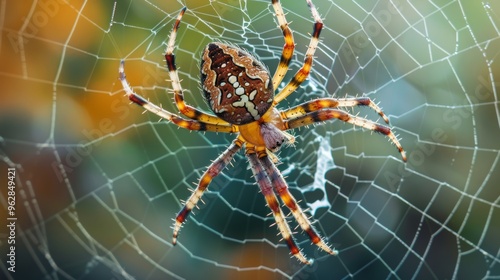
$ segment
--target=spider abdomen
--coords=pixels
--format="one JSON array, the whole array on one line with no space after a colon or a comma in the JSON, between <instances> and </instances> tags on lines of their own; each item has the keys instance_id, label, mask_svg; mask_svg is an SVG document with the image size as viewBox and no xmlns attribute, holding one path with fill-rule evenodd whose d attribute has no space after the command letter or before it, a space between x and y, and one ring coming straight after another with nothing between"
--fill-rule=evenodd
<instances>
[{"instance_id":1,"label":"spider abdomen","mask_svg":"<svg viewBox=\"0 0 500 280\"><path fill-rule=\"evenodd\" d=\"M205 99L210 108L217 116L226 121L233 124L240 125L259 120L268 110L272 104L274 96L274 92L269 73L263 64L249 53L241 49L220 43L210 43L204 50L201 63L201 81Z\"/></svg>"}]
</instances>

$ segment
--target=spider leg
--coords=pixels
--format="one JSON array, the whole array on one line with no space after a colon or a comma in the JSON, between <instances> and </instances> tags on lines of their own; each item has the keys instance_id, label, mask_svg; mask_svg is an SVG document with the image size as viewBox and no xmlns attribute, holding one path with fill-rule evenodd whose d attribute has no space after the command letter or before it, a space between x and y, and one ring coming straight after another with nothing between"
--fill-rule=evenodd
<instances>
[{"instance_id":1,"label":"spider leg","mask_svg":"<svg viewBox=\"0 0 500 280\"><path fill-rule=\"evenodd\" d=\"M371 108L383 118L386 123L389 123L389 119L383 112L370 98L366 97L361 97L359 98L344 98L340 99L330 98L323 98L310 101L288 109L282 112L282 117L288 119L292 119L303 116L308 113L326 108L348 107L361 106L367 106Z\"/></svg>"},{"instance_id":2,"label":"spider leg","mask_svg":"<svg viewBox=\"0 0 500 280\"><path fill-rule=\"evenodd\" d=\"M260 159L267 173L270 177L271 182L284 204L289 208L296 220L300 226L308 235L313 244L317 245L320 248L330 254L335 255L339 252L330 248L316 231L313 227L311 223L290 192L289 192L287 184L279 171L272 161L266 156L265 156L260 158Z\"/></svg>"},{"instance_id":3,"label":"spider leg","mask_svg":"<svg viewBox=\"0 0 500 280\"><path fill-rule=\"evenodd\" d=\"M273 191L273 187L269 178L265 171L263 166L257 155L255 150L247 145L247 149L246 154L249 160L252 171L261 191L265 198L267 205L271 209L280 233L285 240L292 255L299 259L302 263L311 264L311 261L306 259L293 238L291 230L280 207L279 203L276 196ZM263 153L265 153L264 149Z\"/></svg>"},{"instance_id":4,"label":"spider leg","mask_svg":"<svg viewBox=\"0 0 500 280\"><path fill-rule=\"evenodd\" d=\"M322 21L316 9L310 0L306 0L307 3L311 11L314 21L315 21L312 36L308 48L306 52L304 61L303 65L294 76L290 82L275 96L273 103L275 105L279 103L297 89L308 77L312 67L314 54L316 50L319 43L319 39L320 33L323 27Z\"/></svg>"},{"instance_id":5,"label":"spider leg","mask_svg":"<svg viewBox=\"0 0 500 280\"><path fill-rule=\"evenodd\" d=\"M284 121L285 128L290 129L328 120L333 119L338 119L342 121L374 131L378 132L387 136L395 145L400 153L404 162L407 160L406 153L397 138L389 127L375 123L371 121L359 117L353 116L346 112L338 109L328 108L318 111L314 111L307 113L302 116L292 119Z\"/></svg>"},{"instance_id":6,"label":"spider leg","mask_svg":"<svg viewBox=\"0 0 500 280\"><path fill-rule=\"evenodd\" d=\"M124 70L124 61L122 60L120 64L119 71L119 78L126 93L126 94L131 101L151 112L159 116L172 122L180 127L190 130L221 132L232 133L237 132L237 127L232 125L226 125L218 123L214 124L201 121L193 120L187 120L160 107L152 103L141 96L135 93L128 84Z\"/></svg>"},{"instance_id":7,"label":"spider leg","mask_svg":"<svg viewBox=\"0 0 500 280\"><path fill-rule=\"evenodd\" d=\"M201 198L204 192L214 177L216 177L227 165L231 161L235 154L235 153L239 151L243 144L242 140L235 139L229 147L211 164L202 176L199 181L198 185L196 189L185 203L183 207L179 212L176 217L174 226L173 231L173 245L177 244L177 239L179 231L182 225L188 216Z\"/></svg>"},{"instance_id":8,"label":"spider leg","mask_svg":"<svg viewBox=\"0 0 500 280\"><path fill-rule=\"evenodd\" d=\"M277 89L279 85L283 79L285 75L288 70L290 62L294 52L295 45L292 32L287 21L279 0L272 0L272 5L275 11L278 21L280 29L282 30L285 42L282 52L279 64L275 72L272 80L273 82L273 89Z\"/></svg>"},{"instance_id":9,"label":"spider leg","mask_svg":"<svg viewBox=\"0 0 500 280\"><path fill-rule=\"evenodd\" d=\"M214 124L229 125L227 122L217 117L203 112L185 103L184 98L183 91L175 62L175 57L174 53L176 35L183 15L186 11L186 7L184 7L179 14L174 25L170 35L166 50L165 57L174 94L175 103L179 111L188 118L210 124Z\"/></svg>"}]
</instances>

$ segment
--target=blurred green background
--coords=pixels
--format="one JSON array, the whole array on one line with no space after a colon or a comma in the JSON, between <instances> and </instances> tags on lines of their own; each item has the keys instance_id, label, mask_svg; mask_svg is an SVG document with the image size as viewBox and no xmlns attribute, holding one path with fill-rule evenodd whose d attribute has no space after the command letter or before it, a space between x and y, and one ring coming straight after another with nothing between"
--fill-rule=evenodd
<instances>
[{"instance_id":1,"label":"blurred green background","mask_svg":"<svg viewBox=\"0 0 500 280\"><path fill-rule=\"evenodd\" d=\"M394 147L382 136L335 121L296 130L297 144L281 150L279 167L303 208L312 207L317 229L341 252L337 257L328 256L312 246L300 229L295 236L306 255L317 260L313 266L303 266L290 257L266 208L241 152L234 163L212 182L196 215L188 220L174 248L171 243L171 222L206 167L227 147L235 135L190 132L171 125L129 103L118 80L119 61L125 58L127 78L136 92L173 112L177 112L167 91L170 87L163 55L172 24L183 5L188 6L177 37L176 59L188 103L207 110L199 91L199 58L204 46L211 41L230 42L255 54L274 72L284 43L269 1L79 1L45 0L37 1L1 1L0 10L2 38L0 53L0 143L2 220L7 220L7 167L16 168L16 273L9 273L5 261L0 266L7 279L201 279L251 279L424 278L500 278L500 191L499 184L500 132L499 93L500 7L497 2L461 1L314 1L325 25L310 80L280 106L284 108L318 97L370 96L384 109L409 156L405 165ZM287 1L282 4L295 35L296 51L286 82L301 65L313 24L305 1ZM351 113L377 121L376 114L365 108L349 109ZM2 260L7 253L9 232L4 228L1 233Z\"/></svg>"}]
</instances>

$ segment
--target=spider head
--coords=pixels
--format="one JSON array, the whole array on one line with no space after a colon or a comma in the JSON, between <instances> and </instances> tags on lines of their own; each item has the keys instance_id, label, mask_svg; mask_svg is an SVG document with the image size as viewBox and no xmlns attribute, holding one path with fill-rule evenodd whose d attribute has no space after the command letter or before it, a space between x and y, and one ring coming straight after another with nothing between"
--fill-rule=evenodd
<instances>
[{"instance_id":1,"label":"spider head","mask_svg":"<svg viewBox=\"0 0 500 280\"><path fill-rule=\"evenodd\" d=\"M261 62L249 53L241 49L221 43L209 43L203 52L200 69L201 75L201 82L205 100L215 114L222 119L230 123L237 125L245 124L260 120L272 105L274 96L274 91L269 72Z\"/></svg>"}]
</instances>

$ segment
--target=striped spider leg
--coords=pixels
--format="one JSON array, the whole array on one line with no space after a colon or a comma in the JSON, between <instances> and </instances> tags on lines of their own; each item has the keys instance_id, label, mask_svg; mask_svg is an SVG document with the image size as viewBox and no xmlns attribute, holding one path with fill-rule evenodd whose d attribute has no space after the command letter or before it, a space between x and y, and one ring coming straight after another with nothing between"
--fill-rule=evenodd
<instances>
[{"instance_id":1,"label":"striped spider leg","mask_svg":"<svg viewBox=\"0 0 500 280\"><path fill-rule=\"evenodd\" d=\"M360 98L346 98L342 99L324 98L313 100L288 109L281 112L285 125L286 129L291 129L319 122L323 122L332 119L336 119L380 133L387 136L397 148L401 155L403 161L407 161L406 153L399 141L390 128L360 117L354 116L342 110L335 108L340 107L367 106L370 107L382 117L386 123L390 123L387 117L383 112L373 101L366 97Z\"/></svg>"}]
</instances>

